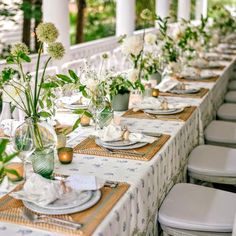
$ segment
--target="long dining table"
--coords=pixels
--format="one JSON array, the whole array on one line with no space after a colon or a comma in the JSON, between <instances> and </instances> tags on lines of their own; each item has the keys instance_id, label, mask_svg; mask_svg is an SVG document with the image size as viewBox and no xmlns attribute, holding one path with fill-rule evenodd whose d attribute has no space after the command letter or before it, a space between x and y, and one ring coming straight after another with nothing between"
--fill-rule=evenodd
<instances>
[{"instance_id":1,"label":"long dining table","mask_svg":"<svg viewBox=\"0 0 236 236\"><path fill-rule=\"evenodd\" d=\"M174 184L186 181L187 175L187 166L188 156L192 149L198 145L204 143L204 129L215 116L218 108L223 102L227 87L228 82L235 68L235 61L233 60L228 62L224 62L226 67L218 71L220 79L210 82L202 82L198 81L190 82L197 88L205 88L210 90L201 98L175 97L168 97L168 102L172 104L184 103L196 107L189 118L185 121L177 120L170 120L144 119L120 117L120 113L114 115L119 117L121 123L130 129L139 131L163 133L171 136L161 149L148 161L127 159L125 158L114 158L91 155L79 154L74 154L74 158L72 163L68 165L62 165L57 159L55 165L55 172L66 175L72 175L78 173L88 175L93 175L108 180L128 183L130 187L109 212L100 224L99 223L92 235L105 236L112 235L116 236L127 235L158 235L158 224L157 222L158 210L165 197ZM50 236L63 235L63 234L41 230L31 227L5 222L0 222L0 235L5 235L10 236L15 235ZM81 141L94 132L94 127L80 127L68 135L68 145L74 147ZM72 123L75 115L70 113L58 113L56 117L59 122L68 125Z\"/></svg>"}]
</instances>

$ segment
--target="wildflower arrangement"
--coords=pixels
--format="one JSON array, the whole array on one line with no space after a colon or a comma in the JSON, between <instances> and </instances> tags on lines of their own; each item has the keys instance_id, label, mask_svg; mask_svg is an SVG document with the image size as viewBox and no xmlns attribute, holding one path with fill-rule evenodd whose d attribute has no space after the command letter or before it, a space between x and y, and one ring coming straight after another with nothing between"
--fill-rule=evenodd
<instances>
[{"instance_id":1,"label":"wildflower arrangement","mask_svg":"<svg viewBox=\"0 0 236 236\"><path fill-rule=\"evenodd\" d=\"M6 99L13 103L17 108L23 111L26 117L31 118L37 122L40 118L48 118L54 113L53 102L55 98L54 92L52 90L59 86L64 86L62 85L68 82L62 78L54 83L51 78L47 81L45 74L49 62L53 59L59 60L63 58L65 51L64 46L59 42L55 42L59 34L57 28L51 23L42 23L37 27L36 32L39 43L39 47L36 67L34 76L24 71L23 63L31 63L31 59L29 56L29 48L23 43L17 43L12 46L10 55L6 59L8 64L13 66L8 67L3 70L0 76L0 87ZM39 69L41 66L41 56L43 52L43 46L44 42L47 46L48 57L43 66L43 72L39 74Z\"/></svg>"}]
</instances>

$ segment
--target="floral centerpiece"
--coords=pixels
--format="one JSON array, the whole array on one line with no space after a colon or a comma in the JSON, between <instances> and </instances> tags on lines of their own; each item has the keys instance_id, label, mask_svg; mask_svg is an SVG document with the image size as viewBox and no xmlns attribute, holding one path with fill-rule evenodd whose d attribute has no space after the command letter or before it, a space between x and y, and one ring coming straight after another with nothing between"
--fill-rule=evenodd
<instances>
[{"instance_id":1,"label":"floral centerpiece","mask_svg":"<svg viewBox=\"0 0 236 236\"><path fill-rule=\"evenodd\" d=\"M40 156L39 162L40 161L44 160L46 167L46 157L55 155L54 154L53 150L55 146L56 138L51 127L42 122L42 121L51 117L55 111L54 105L55 95L59 87L62 87L66 84L70 84L77 83L77 79L71 71L71 79L62 76L57 78L53 77L48 78L45 76L47 67L52 59L60 60L64 56L65 50L63 46L60 42L56 42L59 33L56 27L51 23L40 23L36 30L36 34L39 42L39 47L35 72L34 76L24 70L24 63L30 63L29 51L27 47L24 43L17 43L11 47L11 53L6 59L9 66L2 71L0 78L0 87L3 92L5 99L9 99L25 116L26 122L16 130L14 140L15 144L15 148L23 153L34 153L34 157ZM43 51L43 44L45 44L47 51L47 60L42 64L41 59ZM41 73L39 68L43 68ZM47 173L51 173L50 169Z\"/></svg>"}]
</instances>

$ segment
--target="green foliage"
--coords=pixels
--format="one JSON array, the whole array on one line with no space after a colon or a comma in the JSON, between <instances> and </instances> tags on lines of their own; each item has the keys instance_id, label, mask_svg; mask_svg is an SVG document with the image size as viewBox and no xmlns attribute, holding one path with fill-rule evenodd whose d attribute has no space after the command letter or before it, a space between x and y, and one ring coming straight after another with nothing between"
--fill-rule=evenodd
<instances>
[{"instance_id":1,"label":"green foliage","mask_svg":"<svg viewBox=\"0 0 236 236\"><path fill-rule=\"evenodd\" d=\"M12 160L12 159L18 155L18 153L7 154L6 152L6 148L9 142L9 140L7 139L0 139L0 184L1 182L7 173L9 173L15 175L20 178L19 173L14 170L7 168L7 166L8 162Z\"/></svg>"}]
</instances>

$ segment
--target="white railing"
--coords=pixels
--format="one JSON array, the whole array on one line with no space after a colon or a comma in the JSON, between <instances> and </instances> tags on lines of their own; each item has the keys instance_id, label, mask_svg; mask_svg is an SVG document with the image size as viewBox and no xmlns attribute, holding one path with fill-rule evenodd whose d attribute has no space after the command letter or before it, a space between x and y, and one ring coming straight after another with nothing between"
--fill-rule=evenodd
<instances>
[{"instance_id":1,"label":"white railing","mask_svg":"<svg viewBox=\"0 0 236 236\"><path fill-rule=\"evenodd\" d=\"M67 59L64 63L84 58L87 59L96 54L103 52L110 52L114 50L119 45L117 41L119 39L115 36L112 37L109 37L84 43L79 44L72 46L71 47L69 55L68 54ZM35 71L35 67L37 58L37 54L33 54L32 56L31 54L31 63L26 63L24 66L26 71L31 72ZM58 68L60 72L61 68L62 63L59 64L58 61L54 61L48 66L58 66ZM5 60L1 60L3 61L0 61L0 71L5 67L7 66ZM147 31L145 32L152 32L156 30L155 28L150 28L145 30ZM143 29L135 32L136 35L139 35L143 33ZM42 61L46 61L46 55L42 55Z\"/></svg>"}]
</instances>

